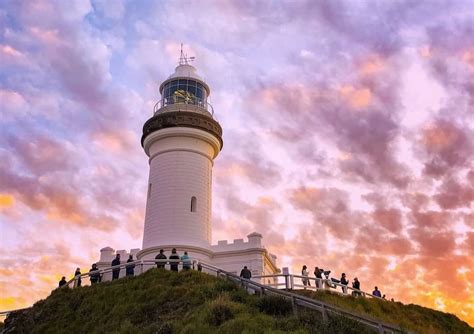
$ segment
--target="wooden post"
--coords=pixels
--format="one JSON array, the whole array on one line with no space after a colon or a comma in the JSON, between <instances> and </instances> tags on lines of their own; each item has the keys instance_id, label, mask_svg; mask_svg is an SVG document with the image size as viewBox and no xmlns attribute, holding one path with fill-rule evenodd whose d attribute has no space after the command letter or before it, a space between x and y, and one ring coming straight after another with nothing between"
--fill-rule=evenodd
<instances>
[{"instance_id":1,"label":"wooden post","mask_svg":"<svg viewBox=\"0 0 474 334\"><path fill-rule=\"evenodd\" d=\"M322 309L322 314L323 322L326 322L324 323L328 322L328 315L325 307L323 304Z\"/></svg>"},{"instance_id":2,"label":"wooden post","mask_svg":"<svg viewBox=\"0 0 474 334\"><path fill-rule=\"evenodd\" d=\"M297 317L298 315L297 305L296 300L294 296L291 297L291 302L294 316Z\"/></svg>"},{"instance_id":3,"label":"wooden post","mask_svg":"<svg viewBox=\"0 0 474 334\"><path fill-rule=\"evenodd\" d=\"M380 322L378 325L378 333L380 334L384 334L385 332L385 331L382 324Z\"/></svg>"}]
</instances>

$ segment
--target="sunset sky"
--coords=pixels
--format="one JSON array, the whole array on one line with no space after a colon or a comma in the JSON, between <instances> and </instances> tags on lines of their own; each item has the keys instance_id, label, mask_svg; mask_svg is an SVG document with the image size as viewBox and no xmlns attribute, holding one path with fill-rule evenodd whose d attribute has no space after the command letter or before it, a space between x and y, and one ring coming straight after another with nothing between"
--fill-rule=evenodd
<instances>
[{"instance_id":1,"label":"sunset sky","mask_svg":"<svg viewBox=\"0 0 474 334\"><path fill-rule=\"evenodd\" d=\"M430 1L219 1L0 1L0 310L24 307L48 295L63 274L71 278L77 265L87 271L104 246L124 249L141 248L149 162L140 145L141 129L160 97L158 87L175 69L181 43L212 91L209 100L223 129L224 149L214 163L213 196L213 240L242 238L254 231L262 233L265 246L278 257L278 264L298 272L303 264L331 269L337 278L344 271L351 280L357 275L363 290L372 291L375 284L390 298L450 312L474 325L474 6L472 0Z\"/></svg>"}]
</instances>

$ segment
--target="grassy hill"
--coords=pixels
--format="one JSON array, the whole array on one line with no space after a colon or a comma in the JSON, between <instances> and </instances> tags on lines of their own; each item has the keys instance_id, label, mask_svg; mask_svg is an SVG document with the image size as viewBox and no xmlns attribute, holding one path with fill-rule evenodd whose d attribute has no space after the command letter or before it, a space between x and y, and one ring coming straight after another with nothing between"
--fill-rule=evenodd
<instances>
[{"instance_id":1,"label":"grassy hill","mask_svg":"<svg viewBox=\"0 0 474 334\"><path fill-rule=\"evenodd\" d=\"M176 273L168 271L153 269L140 276L80 288L55 290L47 299L38 302L30 309L12 314L5 322L4 333L191 333L348 333L372 333L368 329L356 322L338 317L331 317L327 323L322 322L318 312L299 310L298 317L293 316L291 304L279 298L267 296L261 298L248 294L233 283L205 274L193 271ZM420 308L421 315L427 312L437 312L430 330L425 333L463 332L472 334L472 329L455 317L431 310ZM320 299L329 298L328 302L339 303L337 297L352 301L346 306L352 309L355 304L364 305L358 311L366 310L370 300L353 300L343 297L320 294L312 294L311 297ZM406 327L415 325L411 322L422 319L406 317ZM388 309L378 305L380 312L390 311L393 303L386 302ZM397 311L397 317L406 314ZM378 310L374 307L370 314ZM401 308L406 306L395 304Z\"/></svg>"},{"instance_id":2,"label":"grassy hill","mask_svg":"<svg viewBox=\"0 0 474 334\"><path fill-rule=\"evenodd\" d=\"M419 333L433 334L438 333L474 333L474 329L454 315L413 304L405 305L399 302L394 302L365 298L357 298L350 296L343 296L334 293L322 291L315 292L307 291L296 291L296 293L325 302L356 313L370 316L392 324L396 324L405 329Z\"/></svg>"}]
</instances>

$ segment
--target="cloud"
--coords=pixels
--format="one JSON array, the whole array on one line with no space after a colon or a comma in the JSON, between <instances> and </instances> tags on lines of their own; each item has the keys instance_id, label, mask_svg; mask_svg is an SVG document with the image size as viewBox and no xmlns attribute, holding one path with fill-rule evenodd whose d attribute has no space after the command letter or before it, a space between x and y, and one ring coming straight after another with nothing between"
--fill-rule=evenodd
<instances>
[{"instance_id":1,"label":"cloud","mask_svg":"<svg viewBox=\"0 0 474 334\"><path fill-rule=\"evenodd\" d=\"M396 2L378 4L346 1L282 3L235 1L178 4L162 2L151 4L97 1L87 2L16 1L5 4L0 12L2 26L0 94L2 109L0 144L0 193L2 232L7 243L0 259L1 287L5 305L25 306L48 294L59 276L96 260L101 246L130 248L141 243L148 165L139 143L143 123L150 117L154 103L159 99L158 86L173 70L183 41L187 54L197 56L195 65L211 87L210 101L224 130L224 148L214 163L213 196L214 235L220 239L241 238L254 231L263 233L265 246L278 256L281 264L298 272L303 264L329 267L337 277L343 270L352 278L357 275L367 290L376 285L397 299L445 309L473 322L472 253L474 167L472 128L473 90L471 2L467 1L422 3ZM22 278L11 281L14 268ZM438 93L430 90L435 81Z\"/></svg>"},{"instance_id":2,"label":"cloud","mask_svg":"<svg viewBox=\"0 0 474 334\"><path fill-rule=\"evenodd\" d=\"M424 129L422 133L422 139L421 143L422 151L426 158L423 171L427 176L439 177L448 173L458 170L471 164L469 157L473 155L472 134L468 134L467 130L464 129L449 121L441 120L437 120Z\"/></svg>"}]
</instances>

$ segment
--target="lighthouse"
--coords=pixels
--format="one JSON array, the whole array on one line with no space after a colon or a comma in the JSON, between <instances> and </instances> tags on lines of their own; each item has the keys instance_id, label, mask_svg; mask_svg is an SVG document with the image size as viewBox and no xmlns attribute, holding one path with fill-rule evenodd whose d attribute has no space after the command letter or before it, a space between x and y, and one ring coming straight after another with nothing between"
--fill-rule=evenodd
<instances>
[{"instance_id":1,"label":"lighthouse","mask_svg":"<svg viewBox=\"0 0 474 334\"><path fill-rule=\"evenodd\" d=\"M247 239L219 240L216 245L212 245L212 171L214 162L223 147L222 128L215 118L213 108L208 102L211 91L207 83L198 75L195 67L190 64L191 58L187 58L181 50L180 62L173 72L159 87L159 98L153 110L153 115L145 122L141 139L141 145L148 159L149 165L142 249L120 250L116 251L110 247L102 248L100 252L99 268L110 266L110 261L119 253L123 259L130 255L139 260L153 260L162 248L168 255L174 247L181 253L185 251L194 259L207 262L231 272L238 273L246 265L254 275L267 275L279 272L274 255L269 253L262 243L263 236L255 231L247 235Z\"/></svg>"},{"instance_id":2,"label":"lighthouse","mask_svg":"<svg viewBox=\"0 0 474 334\"><path fill-rule=\"evenodd\" d=\"M143 249L157 246L162 247L167 245L180 246L191 246L210 250L211 242L212 188L212 171L213 163L223 146L221 125L214 119L212 106L206 101L211 92L209 86L198 76L194 67L188 63L187 58L182 56L181 60L174 73L159 86L161 98L155 107L153 116L144 124L141 142L144 150L149 159L149 176L143 242Z\"/></svg>"}]
</instances>

